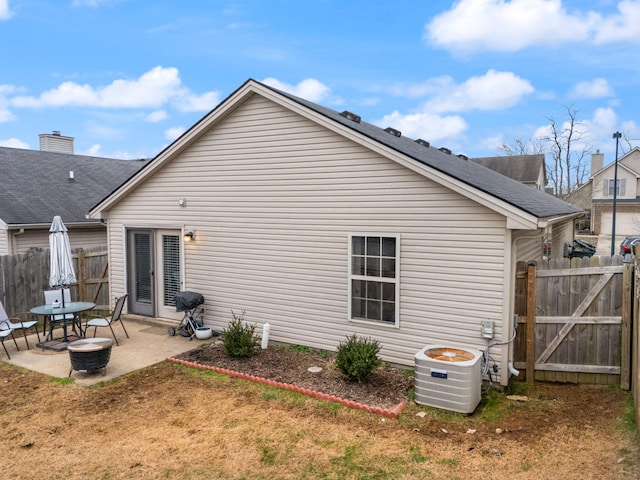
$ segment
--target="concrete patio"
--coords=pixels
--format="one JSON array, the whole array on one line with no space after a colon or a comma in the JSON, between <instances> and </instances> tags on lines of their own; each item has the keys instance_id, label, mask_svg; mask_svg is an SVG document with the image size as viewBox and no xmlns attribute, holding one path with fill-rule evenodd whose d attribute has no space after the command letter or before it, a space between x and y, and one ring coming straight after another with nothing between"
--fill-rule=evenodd
<instances>
[{"instance_id":1,"label":"concrete patio","mask_svg":"<svg viewBox=\"0 0 640 480\"><path fill-rule=\"evenodd\" d=\"M73 371L71 376L78 385L91 385L118 377L125 374L160 362L168 358L193 349L211 340L190 339L179 335L169 336L167 332L168 327L177 324L134 318L124 319L129 338L126 337L121 325L115 324L114 329L120 345L113 344L110 358L104 377L100 371L92 372ZM0 357L4 362L54 377L63 378L68 377L71 365L68 350L58 352L35 347L37 340L35 333L28 338L31 349L27 350L22 336L17 332L16 337L20 351L16 351L15 345L9 338L4 342L12 359L7 359L4 351L0 351ZM112 338L109 328L100 328L97 333L97 337ZM94 332L90 331L89 336Z\"/></svg>"}]
</instances>

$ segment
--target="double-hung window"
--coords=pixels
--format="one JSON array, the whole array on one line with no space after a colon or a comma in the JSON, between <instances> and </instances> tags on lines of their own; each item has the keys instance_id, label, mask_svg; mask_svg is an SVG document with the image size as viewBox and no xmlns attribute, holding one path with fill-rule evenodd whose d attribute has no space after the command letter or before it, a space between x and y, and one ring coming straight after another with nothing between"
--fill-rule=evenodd
<instances>
[{"instance_id":1,"label":"double-hung window","mask_svg":"<svg viewBox=\"0 0 640 480\"><path fill-rule=\"evenodd\" d=\"M399 274L399 236L350 235L350 270L349 281L350 319L359 320L374 322L394 326L398 326Z\"/></svg>"},{"instance_id":2,"label":"double-hung window","mask_svg":"<svg viewBox=\"0 0 640 480\"><path fill-rule=\"evenodd\" d=\"M622 179L618 178L616 183L616 179L607 179L605 185L604 192L605 196L613 196L615 192L616 196L625 196L625 189L626 179Z\"/></svg>"}]
</instances>

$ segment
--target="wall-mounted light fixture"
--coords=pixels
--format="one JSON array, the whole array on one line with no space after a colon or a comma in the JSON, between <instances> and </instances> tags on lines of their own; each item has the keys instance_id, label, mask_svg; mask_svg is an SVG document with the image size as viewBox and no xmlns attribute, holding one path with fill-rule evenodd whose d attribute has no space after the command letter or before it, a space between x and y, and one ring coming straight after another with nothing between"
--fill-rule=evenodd
<instances>
[{"instance_id":1,"label":"wall-mounted light fixture","mask_svg":"<svg viewBox=\"0 0 640 480\"><path fill-rule=\"evenodd\" d=\"M194 231L190 229L185 229L184 232L183 236L183 240L186 242L191 242L194 238Z\"/></svg>"},{"instance_id":2,"label":"wall-mounted light fixture","mask_svg":"<svg viewBox=\"0 0 640 480\"><path fill-rule=\"evenodd\" d=\"M183 208L187 206L187 201L186 197L180 197L178 201L178 205Z\"/></svg>"}]
</instances>

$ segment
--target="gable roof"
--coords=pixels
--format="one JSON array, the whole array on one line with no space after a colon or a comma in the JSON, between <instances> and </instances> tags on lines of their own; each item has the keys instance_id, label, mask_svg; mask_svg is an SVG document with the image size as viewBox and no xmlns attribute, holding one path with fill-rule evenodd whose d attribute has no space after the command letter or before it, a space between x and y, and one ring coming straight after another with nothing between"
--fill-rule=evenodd
<instances>
[{"instance_id":1,"label":"gable roof","mask_svg":"<svg viewBox=\"0 0 640 480\"><path fill-rule=\"evenodd\" d=\"M0 170L2 174L0 178L0 220L10 225L21 225L50 224L55 215L60 215L66 224L96 222L85 217L93 205L109 194L149 162L149 160L136 160L132 161L41 151L0 147ZM74 178L70 180L71 170Z\"/></svg>"},{"instance_id":2,"label":"gable roof","mask_svg":"<svg viewBox=\"0 0 640 480\"><path fill-rule=\"evenodd\" d=\"M92 209L90 215L95 218L99 218L101 210L110 206L130 188L135 188L139 181L143 181L146 174L151 174L189 145L221 119L238 104L253 94L263 95L291 109L297 104L296 111L318 122L325 119L322 123L327 126L338 129L345 136L345 126L351 133L349 137L372 148L383 150L388 157L393 151L406 159L414 160L421 166L444 175L438 175L441 182L454 180L469 191L480 192L529 216L538 219L551 219L582 214L583 210L541 191L533 189L474 162L427 145L424 141L413 140L392 129L384 129L360 120L358 116L346 112L340 113L250 79L230 95L175 141L156 156L147 169L134 177L118 191ZM421 172L426 173L422 167Z\"/></svg>"},{"instance_id":3,"label":"gable roof","mask_svg":"<svg viewBox=\"0 0 640 480\"><path fill-rule=\"evenodd\" d=\"M487 157L472 158L469 160L484 166L501 174L523 183L537 183L539 179L541 170L544 176L545 158L544 154L531 154L529 155L514 155Z\"/></svg>"},{"instance_id":4,"label":"gable roof","mask_svg":"<svg viewBox=\"0 0 640 480\"><path fill-rule=\"evenodd\" d=\"M640 173L633 169L628 165L625 162L632 154L640 152L640 147L634 147L633 149L618 158L618 167L626 170L637 177L640 177ZM600 175L604 172L614 167L616 162L615 160L610 163L602 167L595 172L591 172L590 179L592 179Z\"/></svg>"}]
</instances>

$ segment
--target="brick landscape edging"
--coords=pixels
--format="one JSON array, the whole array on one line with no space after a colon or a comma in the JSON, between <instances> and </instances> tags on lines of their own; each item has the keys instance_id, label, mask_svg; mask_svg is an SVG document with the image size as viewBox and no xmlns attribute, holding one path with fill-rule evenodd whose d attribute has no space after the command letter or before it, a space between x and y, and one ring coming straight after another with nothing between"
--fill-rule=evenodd
<instances>
[{"instance_id":1,"label":"brick landscape edging","mask_svg":"<svg viewBox=\"0 0 640 480\"><path fill-rule=\"evenodd\" d=\"M272 380L218 367L206 365L172 357L168 361L182 364L189 367L210 370L230 376L289 390L303 394L312 397L332 402L339 403L347 407L383 416L388 418L397 419L400 413L406 405L406 402L401 402L392 409L388 409L377 407L373 407L357 402L351 400L343 399L339 397L298 386Z\"/></svg>"}]
</instances>

